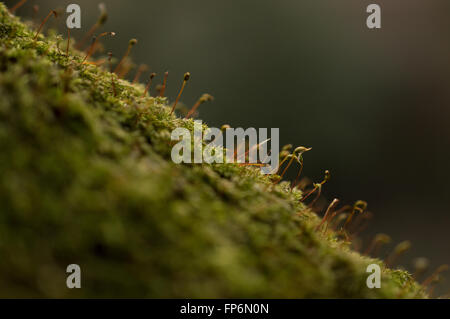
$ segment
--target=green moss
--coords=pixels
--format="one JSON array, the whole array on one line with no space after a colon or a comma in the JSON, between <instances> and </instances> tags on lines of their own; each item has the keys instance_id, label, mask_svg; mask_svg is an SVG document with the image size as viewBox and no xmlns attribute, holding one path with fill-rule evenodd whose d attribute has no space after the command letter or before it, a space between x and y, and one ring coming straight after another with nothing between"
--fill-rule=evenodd
<instances>
[{"instance_id":1,"label":"green moss","mask_svg":"<svg viewBox=\"0 0 450 319\"><path fill-rule=\"evenodd\" d=\"M112 95L112 74L99 67L81 64L83 55L73 50L68 58L57 50L57 36L41 37L34 43L34 32L14 17L0 3L0 259L0 297L215 297L371 298L427 297L407 272L387 270L381 262L360 256L331 233L325 236L315 231L320 219L300 203L300 191L290 192L286 183L276 186L256 169L227 165L175 165L170 159L171 144L169 132L178 127L193 128L193 122L170 115L170 107L164 98L140 98L145 88L115 78L117 96ZM378 262L383 268L382 289L369 290L366 285L366 266ZM66 268L71 262L82 266L82 289L70 290L65 287Z\"/></svg>"}]
</instances>

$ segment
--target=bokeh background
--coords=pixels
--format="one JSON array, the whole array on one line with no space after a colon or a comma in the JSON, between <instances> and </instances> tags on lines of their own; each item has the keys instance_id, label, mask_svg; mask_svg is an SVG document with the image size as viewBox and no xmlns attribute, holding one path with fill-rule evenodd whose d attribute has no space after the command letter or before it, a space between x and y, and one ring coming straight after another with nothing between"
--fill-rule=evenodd
<instances>
[{"instance_id":1,"label":"bokeh background","mask_svg":"<svg viewBox=\"0 0 450 319\"><path fill-rule=\"evenodd\" d=\"M213 127L228 123L233 127L278 127L281 131L281 143L313 147L314 151L305 155L305 174L315 181L321 181L325 169L332 171L333 179L325 188L325 198L338 198L347 204L359 199L367 200L375 217L362 237L364 248L377 232L389 234L394 242L380 255L385 257L398 241L409 240L414 244L411 251L400 260L401 265L412 271L414 258L423 256L430 259L432 270L443 264L450 264L450 174L448 168L450 160L450 2L446 0L375 0L369 1L297 0L247 1L238 0L144 1L103 0L109 10L109 22L99 31L116 31L117 37L104 40L105 48L118 56L125 52L129 39L138 38L139 44L132 50L134 62L148 64L158 75L170 70L168 95L175 98L185 71L191 72L192 78L183 97L183 102L190 107L202 93L210 93L216 98L214 103L202 106L200 118ZM64 8L72 2L82 7L82 29L74 34L78 39L96 22L99 13L97 0L31 0L16 13L28 17L33 17L32 5L39 5L38 19L42 19L50 9ZM366 26L366 8L371 2L382 6L382 30L369 30ZM450 291L450 280L445 280L436 291L443 294ZM65 16L57 23L63 32ZM17 1L5 1L9 7Z\"/></svg>"}]
</instances>

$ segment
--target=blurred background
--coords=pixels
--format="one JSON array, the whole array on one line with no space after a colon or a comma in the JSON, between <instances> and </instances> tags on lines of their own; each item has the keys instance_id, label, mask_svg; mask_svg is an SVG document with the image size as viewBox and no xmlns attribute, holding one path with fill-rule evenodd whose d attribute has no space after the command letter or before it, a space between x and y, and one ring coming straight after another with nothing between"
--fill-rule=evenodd
<instances>
[{"instance_id":1,"label":"blurred background","mask_svg":"<svg viewBox=\"0 0 450 319\"><path fill-rule=\"evenodd\" d=\"M180 87L184 72L189 71L192 76L182 100L189 107L205 92L215 96L215 103L202 106L199 117L211 126L254 127L280 128L281 144L313 147L313 151L305 155L305 174L316 182L322 180L324 170L329 169L334 176L324 191L326 199L338 198L348 205L359 199L366 200L375 217L362 235L362 248L366 247L376 233L387 233L394 242L381 253L383 258L401 241L410 240L414 246L399 262L412 272L415 258L424 256L430 260L431 272L442 264L450 264L450 174L448 168L450 153L450 3L446 0L408 0L386 1L321 0L223 1L199 0L131 1L103 0L109 12L109 21L97 32L114 31L118 36L104 41L105 49L121 57L132 37L139 41L132 54L135 64L144 63L160 75L169 70L168 96L174 99ZM66 8L69 3L78 3L82 9L82 29L73 33L79 40L98 19L100 1L84 0L31 0L16 14L27 17L33 17L32 4L40 7L35 19L41 20L51 9ZM366 26L366 8L371 2L382 6L382 30L369 30ZM436 291L444 295L450 291L450 280L445 280ZM65 32L65 14L58 22L61 32ZM15 5L15 1L5 1L8 6Z\"/></svg>"}]
</instances>

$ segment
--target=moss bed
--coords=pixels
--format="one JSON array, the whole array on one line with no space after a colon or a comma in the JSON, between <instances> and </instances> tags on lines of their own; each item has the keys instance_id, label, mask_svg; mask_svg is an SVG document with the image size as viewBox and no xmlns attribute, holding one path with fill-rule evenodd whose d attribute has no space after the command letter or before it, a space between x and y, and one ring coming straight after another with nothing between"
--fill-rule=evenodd
<instances>
[{"instance_id":1,"label":"moss bed","mask_svg":"<svg viewBox=\"0 0 450 319\"><path fill-rule=\"evenodd\" d=\"M324 232L315 231L321 219L301 202L302 194L299 190L290 191L289 183L274 184L271 178L260 174L258 169L230 164L206 165L176 165L171 160L171 131L179 126L193 130L193 120L185 120L171 114L167 98L142 97L144 86L119 79L104 68L82 63L84 55L72 48L68 57L58 49L57 34L41 35L34 41L36 30L13 15L0 2L0 297L76 298L81 297L212 298L420 298L428 296L406 271L388 269L382 261L362 256L332 231ZM82 268L82 289L69 290L66 286L66 266L75 263ZM366 267L374 262L382 266L382 289L368 289ZM112 86L114 76L116 95Z\"/></svg>"}]
</instances>

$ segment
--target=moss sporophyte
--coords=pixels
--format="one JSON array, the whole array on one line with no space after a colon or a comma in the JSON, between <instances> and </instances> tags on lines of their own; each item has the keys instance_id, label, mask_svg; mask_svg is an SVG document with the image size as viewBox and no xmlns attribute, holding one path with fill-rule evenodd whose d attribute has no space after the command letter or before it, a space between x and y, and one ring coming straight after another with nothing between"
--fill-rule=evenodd
<instances>
[{"instance_id":1,"label":"moss sporophyte","mask_svg":"<svg viewBox=\"0 0 450 319\"><path fill-rule=\"evenodd\" d=\"M279 150L279 129L232 129L228 124L219 129L195 120L200 106L213 98L204 94L185 115L179 118L177 109L190 74L184 75L180 91L172 104L167 96L168 72L152 96L150 89L156 74L145 75L145 84L138 83L140 76L151 69L141 67L133 84L123 78L133 65L129 61L135 41L131 40L123 58L115 62L112 51L104 55L97 49L107 15L103 4L97 22L78 43L72 35L65 51L58 47L65 40L51 31L46 36L45 25L25 25L0 3L0 166L1 233L0 297L59 297L242 298L425 298L446 267L439 268L420 286L406 270L388 268L382 260L369 257L380 253L388 238L379 236L360 251L366 251L367 257L357 251L355 230L361 218L370 215L364 202L338 207L342 201L335 200L328 205L321 191L332 175L327 171L322 182L313 184L304 176L304 157L311 149L289 145ZM69 291L63 281L68 263L76 263L86 270L82 289ZM376 280L369 289L367 269L376 269L380 270L380 289ZM390 256L391 268L408 247L401 243ZM284 180L294 168L296 178L290 182ZM88 45L94 34L100 34ZM18 11L19 4L10 11Z\"/></svg>"}]
</instances>

